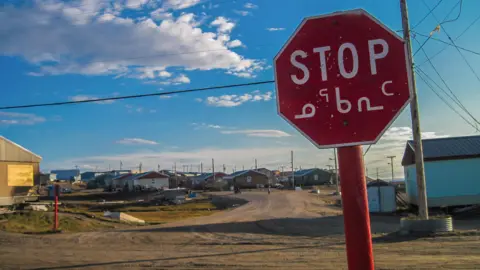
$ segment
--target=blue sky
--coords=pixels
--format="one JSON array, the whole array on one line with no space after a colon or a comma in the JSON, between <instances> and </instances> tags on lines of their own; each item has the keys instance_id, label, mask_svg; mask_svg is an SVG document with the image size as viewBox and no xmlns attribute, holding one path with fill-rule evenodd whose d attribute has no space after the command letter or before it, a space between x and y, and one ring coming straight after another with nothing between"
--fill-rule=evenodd
<instances>
[{"instance_id":1,"label":"blue sky","mask_svg":"<svg viewBox=\"0 0 480 270\"><path fill-rule=\"evenodd\" d=\"M26 0L22 1L3 1L0 31L0 58L2 90L1 106L71 100L178 90L216 85L244 83L273 79L272 59L304 17L363 7L393 30L402 29L398 0L361 0L339 1L304 0L294 1L253 0L249 1L151 0L127 0L39 1ZM259 165L271 168L288 167L290 150L295 150L296 167L327 166L332 151L317 149L277 115L274 84L255 86L122 101L0 111L0 134L43 156L42 170L79 167L84 170L116 168L121 160L125 167L135 167L142 161L144 169L169 168L176 162L179 168L184 165L210 164L211 158L215 158L218 171L224 163L228 170L251 167L257 157ZM449 47L432 61L439 72L467 109L475 116L480 116L480 107L476 106L480 97L480 83L454 47ZM476 130L467 124L418 80L422 128L428 138L474 134ZM387 155L396 155L395 172L400 178L403 173L400 162L405 140L410 138L410 113L408 107L378 144L374 145L365 159L371 173L378 167L382 178L390 175ZM447 41L447 33L454 39L477 18L480 4L477 0L464 0L459 20L445 24L432 36ZM480 46L480 21L455 42L459 46L474 50ZM449 18L455 18L458 13L458 1L444 0L432 13L441 21L456 4ZM421 1L409 1L410 23L414 25L429 12ZM414 31L428 35L438 24L430 14ZM424 48L430 56L447 46L430 39ZM479 55L463 52L473 69L480 75ZM420 67L440 84L433 69L427 63ZM426 59L421 51L414 58L418 64ZM424 0L432 8L438 1ZM421 43L426 38L417 36ZM419 44L413 43L414 52Z\"/></svg>"}]
</instances>

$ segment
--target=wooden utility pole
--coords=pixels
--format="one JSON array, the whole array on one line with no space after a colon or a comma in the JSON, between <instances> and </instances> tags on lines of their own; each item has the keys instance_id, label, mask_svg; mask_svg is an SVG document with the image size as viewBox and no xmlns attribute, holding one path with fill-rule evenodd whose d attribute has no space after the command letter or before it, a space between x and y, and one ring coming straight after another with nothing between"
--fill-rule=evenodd
<instances>
[{"instance_id":1,"label":"wooden utility pole","mask_svg":"<svg viewBox=\"0 0 480 270\"><path fill-rule=\"evenodd\" d=\"M417 203L418 205L420 218L425 219L429 219L426 188L424 169L424 164L423 149L421 135L419 114L419 110L416 87L415 76L413 70L413 59L410 36L410 30L407 5L406 0L400 0L400 4L402 19L403 33L403 37L405 41L407 52L407 71L410 76L410 87L412 91L412 99L410 104L412 123L412 127L414 143L414 147L416 167L416 178L418 194L417 199Z\"/></svg>"},{"instance_id":2,"label":"wooden utility pole","mask_svg":"<svg viewBox=\"0 0 480 270\"><path fill-rule=\"evenodd\" d=\"M157 171L160 172L160 164L158 164L157 167Z\"/></svg>"},{"instance_id":3,"label":"wooden utility pole","mask_svg":"<svg viewBox=\"0 0 480 270\"><path fill-rule=\"evenodd\" d=\"M391 168L392 182L394 179L394 168L393 159L397 156L387 156L387 159L388 157L391 161L390 162Z\"/></svg>"},{"instance_id":4,"label":"wooden utility pole","mask_svg":"<svg viewBox=\"0 0 480 270\"><path fill-rule=\"evenodd\" d=\"M377 166L376 171L376 177L378 181L379 178L379 171Z\"/></svg>"},{"instance_id":5,"label":"wooden utility pole","mask_svg":"<svg viewBox=\"0 0 480 270\"><path fill-rule=\"evenodd\" d=\"M203 163L204 162L200 163L200 173L203 174Z\"/></svg>"},{"instance_id":6,"label":"wooden utility pole","mask_svg":"<svg viewBox=\"0 0 480 270\"><path fill-rule=\"evenodd\" d=\"M214 160L212 157L212 168L213 182L215 182L215 169L214 164Z\"/></svg>"},{"instance_id":7,"label":"wooden utility pole","mask_svg":"<svg viewBox=\"0 0 480 270\"><path fill-rule=\"evenodd\" d=\"M336 188L336 194L339 194L340 190L339 192L339 178L338 174L337 159L336 148L334 148L334 158L335 172L336 186L335 184Z\"/></svg>"},{"instance_id":8,"label":"wooden utility pole","mask_svg":"<svg viewBox=\"0 0 480 270\"><path fill-rule=\"evenodd\" d=\"M139 168L139 173L142 173L142 164L140 161Z\"/></svg>"},{"instance_id":9,"label":"wooden utility pole","mask_svg":"<svg viewBox=\"0 0 480 270\"><path fill-rule=\"evenodd\" d=\"M174 173L175 179L176 187L178 187L178 179L176 169L176 162L174 162Z\"/></svg>"},{"instance_id":10,"label":"wooden utility pole","mask_svg":"<svg viewBox=\"0 0 480 270\"><path fill-rule=\"evenodd\" d=\"M255 170L257 170L257 159L255 159Z\"/></svg>"},{"instance_id":11,"label":"wooden utility pole","mask_svg":"<svg viewBox=\"0 0 480 270\"><path fill-rule=\"evenodd\" d=\"M293 149L291 152L291 164L292 176L292 180L293 186L295 189L295 185L294 170L294 160Z\"/></svg>"}]
</instances>

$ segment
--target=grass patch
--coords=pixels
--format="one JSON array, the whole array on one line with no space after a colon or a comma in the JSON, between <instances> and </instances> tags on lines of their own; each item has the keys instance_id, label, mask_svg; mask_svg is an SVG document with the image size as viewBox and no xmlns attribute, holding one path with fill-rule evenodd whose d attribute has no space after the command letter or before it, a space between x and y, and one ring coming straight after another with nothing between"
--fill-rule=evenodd
<instances>
[{"instance_id":1,"label":"grass patch","mask_svg":"<svg viewBox=\"0 0 480 270\"><path fill-rule=\"evenodd\" d=\"M0 215L0 230L18 233L37 233L46 232L52 229L53 225L53 213L38 212L33 211L29 212L19 212L12 214ZM103 229L115 228L114 224L107 224L86 218L71 216L60 215L59 224L59 229L65 232L73 232L96 231Z\"/></svg>"}]
</instances>

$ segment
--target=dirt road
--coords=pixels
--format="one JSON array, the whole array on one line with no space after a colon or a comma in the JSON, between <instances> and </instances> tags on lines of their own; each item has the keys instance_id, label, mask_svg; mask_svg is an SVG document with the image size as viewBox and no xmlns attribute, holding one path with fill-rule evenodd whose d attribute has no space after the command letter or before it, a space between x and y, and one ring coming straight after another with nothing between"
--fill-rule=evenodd
<instances>
[{"instance_id":1,"label":"dirt road","mask_svg":"<svg viewBox=\"0 0 480 270\"><path fill-rule=\"evenodd\" d=\"M0 257L1 269L117 269L121 268L138 269L159 269L170 268L181 269L204 268L255 269L263 268L298 269L346 269L346 257L344 248L343 219L340 209L325 204L321 197L306 192L276 191L269 195L264 192L247 192L237 196L250 202L237 208L210 216L162 225L100 232L35 236L0 233ZM372 230L375 234L374 243L376 265L380 269L476 269L480 259L480 242L476 232L461 233L451 236L418 239L386 237L381 234L396 231L399 219L395 217L372 217Z\"/></svg>"}]
</instances>

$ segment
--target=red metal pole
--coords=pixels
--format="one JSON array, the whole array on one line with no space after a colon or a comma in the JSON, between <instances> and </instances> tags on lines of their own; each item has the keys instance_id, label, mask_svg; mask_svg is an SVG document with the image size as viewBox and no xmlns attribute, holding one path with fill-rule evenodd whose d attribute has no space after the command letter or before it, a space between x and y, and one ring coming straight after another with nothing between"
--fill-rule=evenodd
<instances>
[{"instance_id":1,"label":"red metal pole","mask_svg":"<svg viewBox=\"0 0 480 270\"><path fill-rule=\"evenodd\" d=\"M59 187L58 185L54 185L54 194L55 198L54 211L54 218L53 231L57 231L59 226L58 215L58 201L59 191Z\"/></svg>"},{"instance_id":2,"label":"red metal pole","mask_svg":"<svg viewBox=\"0 0 480 270\"><path fill-rule=\"evenodd\" d=\"M341 185L341 191L343 210L348 265L348 269L370 270L374 270L374 264L368 204L362 148L361 146L339 147L338 150L339 170Z\"/></svg>"}]
</instances>

